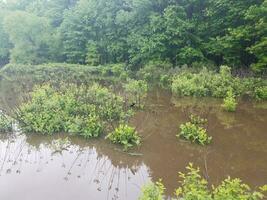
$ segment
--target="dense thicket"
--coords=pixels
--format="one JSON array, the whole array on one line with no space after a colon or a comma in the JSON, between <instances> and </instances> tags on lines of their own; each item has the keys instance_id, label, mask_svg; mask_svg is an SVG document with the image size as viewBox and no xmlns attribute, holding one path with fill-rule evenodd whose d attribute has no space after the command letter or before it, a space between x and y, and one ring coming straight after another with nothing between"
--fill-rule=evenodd
<instances>
[{"instance_id":1,"label":"dense thicket","mask_svg":"<svg viewBox=\"0 0 267 200\"><path fill-rule=\"evenodd\" d=\"M257 71L264 71L267 67L267 0L144 0L20 0L0 1L0 65L9 62L28 64L36 64L48 62L67 62L93 65L124 62L136 67L152 60L168 61L174 65L191 65L196 62L201 63L211 62L217 65L226 64L235 67L252 68Z\"/></svg>"}]
</instances>

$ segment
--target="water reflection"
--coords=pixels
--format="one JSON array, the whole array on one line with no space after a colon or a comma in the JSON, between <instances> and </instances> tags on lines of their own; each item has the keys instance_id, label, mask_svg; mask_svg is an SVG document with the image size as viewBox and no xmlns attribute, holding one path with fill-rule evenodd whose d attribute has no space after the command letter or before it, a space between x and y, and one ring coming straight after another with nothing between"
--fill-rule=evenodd
<instances>
[{"instance_id":1,"label":"water reflection","mask_svg":"<svg viewBox=\"0 0 267 200\"><path fill-rule=\"evenodd\" d=\"M58 141L62 140L63 136L58 137L62 139L43 137L27 136L23 135L1 135L0 148L0 199L17 199L27 191L30 195L27 199L42 199L41 194L45 194L44 192L29 190L35 183L43 190L48 190L52 196L48 198L46 195L43 199L56 199L55 195L59 189L63 194L65 199L71 199L69 194L85 197L91 199L137 199L142 185L149 180L149 169L141 162L137 160L132 162L127 162L116 155L116 159L109 157L113 154L105 154L106 149L102 146L91 144L86 146L82 144L75 144L75 140L58 146ZM10 193L7 188L15 188L17 193Z\"/></svg>"}]
</instances>

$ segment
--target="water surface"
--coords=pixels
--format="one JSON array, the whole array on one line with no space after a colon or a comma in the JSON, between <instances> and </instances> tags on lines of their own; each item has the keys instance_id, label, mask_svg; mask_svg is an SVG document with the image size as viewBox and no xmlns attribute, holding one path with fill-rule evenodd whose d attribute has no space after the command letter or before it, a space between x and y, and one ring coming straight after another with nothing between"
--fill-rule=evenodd
<instances>
[{"instance_id":1,"label":"water surface","mask_svg":"<svg viewBox=\"0 0 267 200\"><path fill-rule=\"evenodd\" d=\"M150 180L157 181L160 177L167 188L168 195L172 195L175 188L179 185L178 172L183 171L190 161L201 168L201 173L210 183L216 185L228 176L240 178L254 188L267 183L267 112L265 103L254 103L248 100L241 100L236 113L227 113L221 110L221 100L209 98L198 99L190 98L173 98L169 92L157 89L149 93L144 110L137 113L131 120L131 124L137 127L138 132L142 135L143 142L140 147L132 150L130 154L122 152L121 147L111 144L103 138L87 141L78 137L68 137L63 134L52 136L28 135L18 132L11 134L0 134L0 199L15 200L34 200L38 199L61 200L108 199L137 200L140 193L140 188ZM187 121L192 112L208 119L207 132L214 138L211 145L204 147L177 139L176 135L179 130L179 125ZM30 86L2 80L0 84L0 109L10 112L27 96L24 91L30 90Z\"/></svg>"}]
</instances>

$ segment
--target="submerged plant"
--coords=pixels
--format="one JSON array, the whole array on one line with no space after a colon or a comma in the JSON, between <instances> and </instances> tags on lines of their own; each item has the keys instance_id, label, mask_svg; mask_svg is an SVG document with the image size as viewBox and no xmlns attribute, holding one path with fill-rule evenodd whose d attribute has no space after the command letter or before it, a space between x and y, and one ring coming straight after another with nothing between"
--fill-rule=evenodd
<instances>
[{"instance_id":1,"label":"submerged plant","mask_svg":"<svg viewBox=\"0 0 267 200\"><path fill-rule=\"evenodd\" d=\"M115 143L123 145L125 151L132 147L136 145L140 145L141 143L141 139L140 137L134 128L129 126L126 124L120 124L118 128L117 128L112 132L105 137L109 139L114 143Z\"/></svg>"},{"instance_id":2,"label":"submerged plant","mask_svg":"<svg viewBox=\"0 0 267 200\"><path fill-rule=\"evenodd\" d=\"M207 135L207 131L206 130L203 126L207 121L206 119L203 119L198 116L192 115L190 117L190 122L185 123L180 125L180 131L177 135L177 137L181 137L187 140L203 145L209 144L211 142L212 138L212 137Z\"/></svg>"},{"instance_id":3,"label":"submerged plant","mask_svg":"<svg viewBox=\"0 0 267 200\"><path fill-rule=\"evenodd\" d=\"M225 96L224 101L222 105L222 106L224 109L225 110L229 112L233 112L236 111L237 102L236 101L235 95L234 95L232 90L229 90L227 93L226 98Z\"/></svg>"},{"instance_id":4,"label":"submerged plant","mask_svg":"<svg viewBox=\"0 0 267 200\"><path fill-rule=\"evenodd\" d=\"M12 118L11 118L3 113L4 112L0 111L0 133L2 133L11 132L12 130Z\"/></svg>"}]
</instances>

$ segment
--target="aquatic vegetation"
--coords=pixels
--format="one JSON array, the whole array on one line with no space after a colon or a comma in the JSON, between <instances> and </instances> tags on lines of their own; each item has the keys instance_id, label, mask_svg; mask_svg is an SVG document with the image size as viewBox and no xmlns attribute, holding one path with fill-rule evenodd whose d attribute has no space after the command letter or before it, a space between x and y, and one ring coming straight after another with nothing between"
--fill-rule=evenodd
<instances>
[{"instance_id":1,"label":"aquatic vegetation","mask_svg":"<svg viewBox=\"0 0 267 200\"><path fill-rule=\"evenodd\" d=\"M233 89L234 94L240 96L240 95L249 94L252 98L254 93L257 87L261 87L266 84L263 79L253 78L240 78L232 76L230 68L226 66L221 66L219 74L213 71L209 71L205 68L197 73L191 72L193 71L184 70L173 77L172 84L171 88L174 95L179 96L192 96L203 97L210 96L218 98L222 98L226 97L230 87Z\"/></svg>"},{"instance_id":2,"label":"aquatic vegetation","mask_svg":"<svg viewBox=\"0 0 267 200\"><path fill-rule=\"evenodd\" d=\"M261 100L267 100L267 86L264 86L256 88L255 93L255 95L256 99Z\"/></svg>"},{"instance_id":3,"label":"aquatic vegetation","mask_svg":"<svg viewBox=\"0 0 267 200\"><path fill-rule=\"evenodd\" d=\"M152 182L146 185L142 188L142 196L139 197L139 200L164 200L164 194L165 188L161 180L157 181L159 182L154 183Z\"/></svg>"},{"instance_id":4,"label":"aquatic vegetation","mask_svg":"<svg viewBox=\"0 0 267 200\"><path fill-rule=\"evenodd\" d=\"M189 171L186 173L179 172L179 176L182 180L180 182L181 186L176 189L175 194L178 200L179 199L186 199L184 200L197 199L210 200L213 198L212 197L209 190L208 189L208 183L205 179L201 177L199 168L195 169L191 163L185 168Z\"/></svg>"},{"instance_id":5,"label":"aquatic vegetation","mask_svg":"<svg viewBox=\"0 0 267 200\"><path fill-rule=\"evenodd\" d=\"M179 176L181 180L180 185L175 191L175 198L172 200L181 200L179 199L188 200L196 200L194 199L203 200L224 200L228 199L237 200L259 200L264 199L265 195L264 194L267 190L267 185L260 187L258 191L252 191L248 185L243 183L240 179L232 179L229 177L220 183L217 187L213 186L209 189L207 180L204 179L200 174L200 169L194 167L191 163L186 167L187 171L186 173L179 172ZM161 182L159 185L151 183L144 187L142 191L141 200L163 200L164 185Z\"/></svg>"},{"instance_id":6,"label":"aquatic vegetation","mask_svg":"<svg viewBox=\"0 0 267 200\"><path fill-rule=\"evenodd\" d=\"M127 101L130 105L134 105L140 108L144 106L144 99L146 98L148 89L148 85L146 81L141 80L137 80L129 79L127 83L123 86L125 90L126 94L126 97Z\"/></svg>"},{"instance_id":7,"label":"aquatic vegetation","mask_svg":"<svg viewBox=\"0 0 267 200\"><path fill-rule=\"evenodd\" d=\"M212 137L207 135L207 131L206 130L203 126L207 121L206 119L203 119L198 116L192 115L190 117L190 122L185 123L180 125L180 131L177 135L177 137L183 138L190 141L197 143L201 145L205 145L210 143L212 139Z\"/></svg>"},{"instance_id":8,"label":"aquatic vegetation","mask_svg":"<svg viewBox=\"0 0 267 200\"><path fill-rule=\"evenodd\" d=\"M236 100L235 96L232 91L233 90L229 90L227 93L226 97L224 98L222 106L224 109L225 110L229 112L235 112L236 110L237 103Z\"/></svg>"},{"instance_id":9,"label":"aquatic vegetation","mask_svg":"<svg viewBox=\"0 0 267 200\"><path fill-rule=\"evenodd\" d=\"M51 134L59 132L65 132L82 136L86 138L97 137L103 132L105 122L108 123L118 120L122 120L128 115L128 111L124 109L124 100L119 96L114 94L107 89L95 83L91 86L63 85L57 89L48 84L41 86L37 86L32 93L32 100L21 105L19 109L18 117L20 125L25 132L35 132L45 134Z\"/></svg>"},{"instance_id":10,"label":"aquatic vegetation","mask_svg":"<svg viewBox=\"0 0 267 200\"><path fill-rule=\"evenodd\" d=\"M0 133L2 133L11 132L12 130L12 118L11 118L3 113L4 112L0 111Z\"/></svg>"},{"instance_id":11,"label":"aquatic vegetation","mask_svg":"<svg viewBox=\"0 0 267 200\"><path fill-rule=\"evenodd\" d=\"M120 124L118 128L117 128L112 132L108 134L106 138L110 139L113 143L115 143L123 145L125 151L132 147L136 145L140 145L141 143L141 139L140 137L134 128L126 124Z\"/></svg>"}]
</instances>

